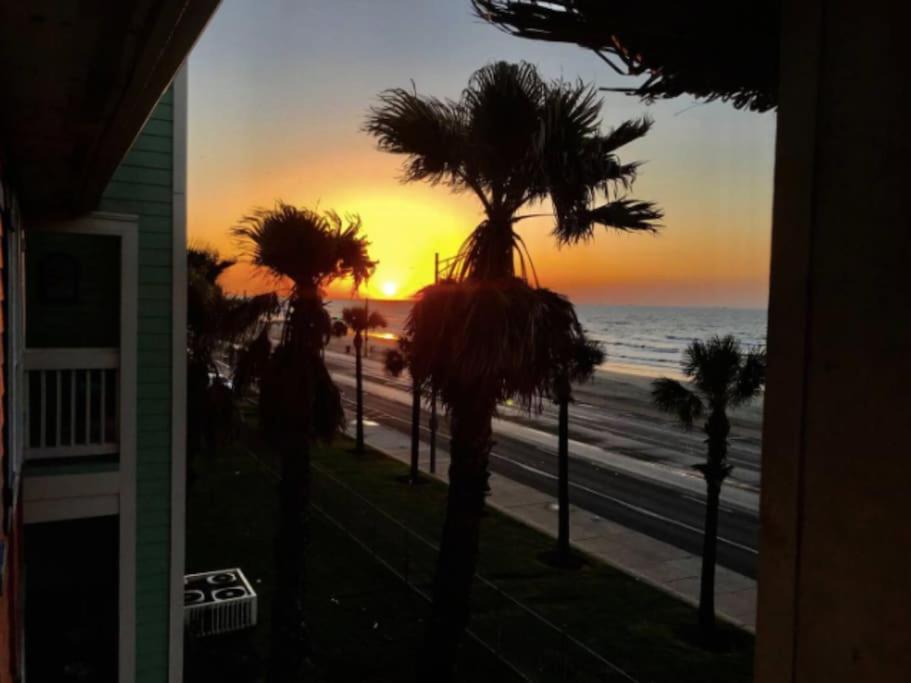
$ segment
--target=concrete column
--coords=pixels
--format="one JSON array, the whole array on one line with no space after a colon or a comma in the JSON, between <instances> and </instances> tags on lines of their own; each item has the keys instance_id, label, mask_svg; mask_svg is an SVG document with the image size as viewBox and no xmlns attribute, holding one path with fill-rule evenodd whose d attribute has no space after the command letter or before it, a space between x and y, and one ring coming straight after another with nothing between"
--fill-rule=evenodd
<instances>
[{"instance_id":1,"label":"concrete column","mask_svg":"<svg viewBox=\"0 0 911 683\"><path fill-rule=\"evenodd\" d=\"M907 682L911 676L911 42L906 35L905 4L888 0L805 0L783 3L782 72L777 140L769 324L769 370L764 431L756 682Z\"/></svg>"}]
</instances>

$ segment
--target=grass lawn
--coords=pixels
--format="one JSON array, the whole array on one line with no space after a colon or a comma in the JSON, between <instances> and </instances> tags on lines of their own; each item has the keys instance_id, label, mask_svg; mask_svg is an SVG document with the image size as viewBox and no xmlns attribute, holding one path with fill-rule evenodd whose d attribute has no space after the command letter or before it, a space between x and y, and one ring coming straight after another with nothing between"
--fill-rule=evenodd
<instances>
[{"instance_id":1,"label":"grass lawn","mask_svg":"<svg viewBox=\"0 0 911 683\"><path fill-rule=\"evenodd\" d=\"M488 511L482 525L479 572L508 594L522 601L643 683L647 681L682 683L751 681L754 637L746 632L720 622L721 651L707 651L695 644L696 609L623 573L592 559L581 571L556 570L538 560L539 554L552 548L554 540L496 511ZM316 468L336 479L424 537L435 542L442 527L446 487L436 481L412 488L399 482L406 466L373 451L359 458L344 443L336 447L316 450L313 461ZM562 680L561 640L483 587L476 585L472 607L472 628L490 642L499 642L504 654L523 670L549 680ZM353 496L318 471L314 479L315 500L325 507L331 507L348 527L362 530L373 541L379 555L402 558L405 550L402 535L391 522L372 519L366 512L352 519ZM435 553L412 542L407 549L409 570L417 582L431 577ZM588 661L583 651L569 647L572 680L609 680L595 661Z\"/></svg>"},{"instance_id":2,"label":"grass lawn","mask_svg":"<svg viewBox=\"0 0 911 683\"><path fill-rule=\"evenodd\" d=\"M429 606L373 557L382 558L414 584L429 592L436 551L405 531L395 520L436 544L442 524L447 487L435 481L411 488L401 482L406 466L375 451L356 457L344 438L333 446L313 448L313 499L323 514L314 514L308 580L308 620L314 645L313 681L410 681ZM695 608L592 559L579 571L559 571L538 560L539 554L552 548L554 540L495 511L488 511L482 525L480 572L486 578L643 683L702 683L751 681L754 637L739 629L720 623L721 649L709 652L695 644ZM187 681L193 683L211 680L245 682L260 680L268 652L268 618L271 601L272 531L276 505L275 462L268 449L251 434L213 458L199 458L188 501L187 572L241 566L260 595L260 624L246 633L187 642ZM606 670L600 662L484 585L476 584L472 597L472 630L533 680L610 681L625 679ZM515 680L515 676L469 639L462 648L461 680ZM336 524L350 530L362 543L354 543Z\"/></svg>"},{"instance_id":3,"label":"grass lawn","mask_svg":"<svg viewBox=\"0 0 911 683\"><path fill-rule=\"evenodd\" d=\"M191 640L186 643L186 680L190 683L251 683L263 679L268 652L273 542L272 531L276 505L276 484L267 464L253 457L242 443L227 448L215 458L201 457L194 462L195 475L189 490L187 517L187 572L193 572L240 566L259 594L259 624L253 629L239 633ZM361 548L318 515L314 514L308 575L307 613L314 652L313 670L307 681L412 681L415 657L429 606ZM459 672L464 681L512 681L511 674L476 644L469 642L463 649Z\"/></svg>"}]
</instances>

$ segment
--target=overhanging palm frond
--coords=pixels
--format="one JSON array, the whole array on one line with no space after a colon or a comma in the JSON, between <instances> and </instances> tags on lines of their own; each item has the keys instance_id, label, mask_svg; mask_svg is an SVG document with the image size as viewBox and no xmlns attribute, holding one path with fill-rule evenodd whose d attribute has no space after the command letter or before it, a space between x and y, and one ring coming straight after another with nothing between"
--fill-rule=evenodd
<instances>
[{"instance_id":1,"label":"overhanging palm frond","mask_svg":"<svg viewBox=\"0 0 911 683\"><path fill-rule=\"evenodd\" d=\"M662 378L652 382L652 399L656 406L662 410L675 413L686 429L691 429L695 420L703 414L704 407L699 397L680 383L674 380L666 378Z\"/></svg>"}]
</instances>

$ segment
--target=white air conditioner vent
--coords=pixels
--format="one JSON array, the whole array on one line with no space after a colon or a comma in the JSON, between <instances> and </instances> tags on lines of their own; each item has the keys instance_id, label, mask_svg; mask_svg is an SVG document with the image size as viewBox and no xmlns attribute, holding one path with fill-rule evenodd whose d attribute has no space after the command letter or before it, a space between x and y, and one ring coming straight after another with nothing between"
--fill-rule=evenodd
<instances>
[{"instance_id":1,"label":"white air conditioner vent","mask_svg":"<svg viewBox=\"0 0 911 683\"><path fill-rule=\"evenodd\" d=\"M242 571L237 568L185 575L184 589L185 628L191 636L206 636L234 631L254 626L257 620L257 597Z\"/></svg>"}]
</instances>

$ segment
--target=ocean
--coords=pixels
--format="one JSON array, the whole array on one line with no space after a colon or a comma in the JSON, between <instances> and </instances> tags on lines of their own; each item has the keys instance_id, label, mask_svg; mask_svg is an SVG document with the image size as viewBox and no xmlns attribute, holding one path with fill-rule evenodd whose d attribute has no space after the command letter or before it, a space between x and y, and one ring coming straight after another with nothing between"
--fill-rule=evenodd
<instances>
[{"instance_id":1,"label":"ocean","mask_svg":"<svg viewBox=\"0 0 911 683\"><path fill-rule=\"evenodd\" d=\"M646 376L679 376L682 354L686 346L694 339L704 339L714 335L732 334L747 348L766 344L767 310L727 308L616 306L579 304L575 306L579 318L590 337L602 343L607 356L604 369ZM374 336L398 335L402 330L411 307L411 301L392 301L370 300L369 307L382 313L389 323L387 329L378 331ZM329 314L340 316L343 307L352 305L352 301L336 300L328 303Z\"/></svg>"}]
</instances>

